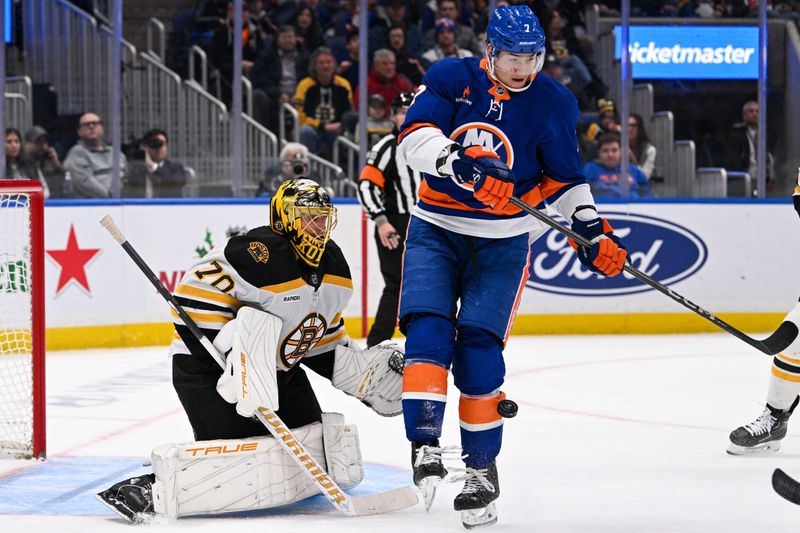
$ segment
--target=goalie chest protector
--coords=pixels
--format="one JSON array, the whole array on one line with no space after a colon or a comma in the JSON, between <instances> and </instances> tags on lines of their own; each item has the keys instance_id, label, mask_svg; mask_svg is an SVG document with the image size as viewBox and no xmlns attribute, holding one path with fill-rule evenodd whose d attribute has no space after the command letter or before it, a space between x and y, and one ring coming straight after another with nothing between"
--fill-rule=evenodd
<instances>
[{"instance_id":1,"label":"goalie chest protector","mask_svg":"<svg viewBox=\"0 0 800 533\"><path fill-rule=\"evenodd\" d=\"M268 227L263 226L230 239L224 248L215 248L187 272L175 293L193 307L208 315L210 311L207 304L210 299L218 303L220 298L229 298L229 307L236 310L243 305L251 306L277 316L282 320L277 360L279 370L289 370L304 357L312 356L329 351L347 339L342 313L352 294L353 286L349 267L340 248L332 239L328 241L319 268L313 269L300 263L287 240L276 234ZM220 311L219 322L209 321L200 325L203 329L218 330L235 315ZM191 305L196 300L200 305Z\"/></svg>"}]
</instances>

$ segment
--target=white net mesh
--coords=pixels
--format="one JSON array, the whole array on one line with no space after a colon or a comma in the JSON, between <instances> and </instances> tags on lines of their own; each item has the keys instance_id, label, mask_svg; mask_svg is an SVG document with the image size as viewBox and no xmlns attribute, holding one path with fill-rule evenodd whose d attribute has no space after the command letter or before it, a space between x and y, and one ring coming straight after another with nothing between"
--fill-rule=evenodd
<instances>
[{"instance_id":1,"label":"white net mesh","mask_svg":"<svg viewBox=\"0 0 800 533\"><path fill-rule=\"evenodd\" d=\"M5 193L0 189L0 455L28 456L32 455L33 437L33 383L32 302L30 289L31 255L31 212L28 194Z\"/></svg>"}]
</instances>

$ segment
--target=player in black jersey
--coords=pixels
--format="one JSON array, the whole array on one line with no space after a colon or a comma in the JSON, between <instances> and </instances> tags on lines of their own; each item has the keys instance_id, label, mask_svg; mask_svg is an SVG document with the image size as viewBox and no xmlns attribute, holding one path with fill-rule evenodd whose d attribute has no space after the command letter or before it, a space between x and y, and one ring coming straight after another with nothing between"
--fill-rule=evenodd
<instances>
[{"instance_id":1,"label":"player in black jersey","mask_svg":"<svg viewBox=\"0 0 800 533\"><path fill-rule=\"evenodd\" d=\"M243 334L241 308L255 309L273 333L262 351L263 357L245 362L239 369L239 353L229 356L225 373L175 314L175 334L171 348L174 387L192 425L196 442L156 448L153 453L154 474L125 480L97 495L102 502L132 521L141 513L160 512L174 517L237 510L215 480L205 494L193 484L181 488L177 481L183 468L196 468L201 476L209 475L241 463L207 466L194 460L181 467L181 454L194 450L222 449L251 451L264 457L253 463L276 469L271 473L257 472L248 490L255 486L269 495L248 505L256 509L288 503L315 493L280 449L271 438L252 440L269 434L265 426L243 410L243 401L252 401L259 392L249 382L247 391L241 385L249 377L274 376L271 382L264 377L266 391L278 393L274 406L258 402L274 411L310 450L325 448L325 458L348 466L341 474L343 487L357 485L362 475L356 428L344 425L341 414L329 426L319 404L302 365L330 380L334 386L354 396L383 416L395 416L401 413L402 353L392 345L362 351L350 341L344 326L343 312L353 292L349 266L342 251L330 237L338 214L326 190L312 180L302 178L284 181L270 202L271 223L232 238L222 247L215 248L187 271L174 293L179 303L220 352L227 355ZM226 491L238 497L242 482ZM198 490L197 500L186 491Z\"/></svg>"}]
</instances>

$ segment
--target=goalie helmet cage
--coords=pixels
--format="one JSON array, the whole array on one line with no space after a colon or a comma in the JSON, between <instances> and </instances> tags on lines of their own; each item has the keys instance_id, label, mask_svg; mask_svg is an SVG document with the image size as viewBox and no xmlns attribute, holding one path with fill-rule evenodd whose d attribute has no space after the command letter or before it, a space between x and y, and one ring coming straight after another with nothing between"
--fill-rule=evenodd
<instances>
[{"instance_id":1,"label":"goalie helmet cage","mask_svg":"<svg viewBox=\"0 0 800 533\"><path fill-rule=\"evenodd\" d=\"M0 455L24 458L44 458L46 450L45 409L45 313L44 290L44 202L42 186L38 181L18 180L0 180Z\"/></svg>"}]
</instances>

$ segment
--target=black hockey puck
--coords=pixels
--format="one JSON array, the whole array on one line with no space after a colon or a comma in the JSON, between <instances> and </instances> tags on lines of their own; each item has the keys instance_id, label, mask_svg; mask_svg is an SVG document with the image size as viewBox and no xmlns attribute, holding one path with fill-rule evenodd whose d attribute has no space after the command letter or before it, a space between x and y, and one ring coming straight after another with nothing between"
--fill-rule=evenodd
<instances>
[{"instance_id":1,"label":"black hockey puck","mask_svg":"<svg viewBox=\"0 0 800 533\"><path fill-rule=\"evenodd\" d=\"M505 399L498 402L497 410L500 415L505 418L512 418L516 416L518 411L518 405L512 400Z\"/></svg>"}]
</instances>

